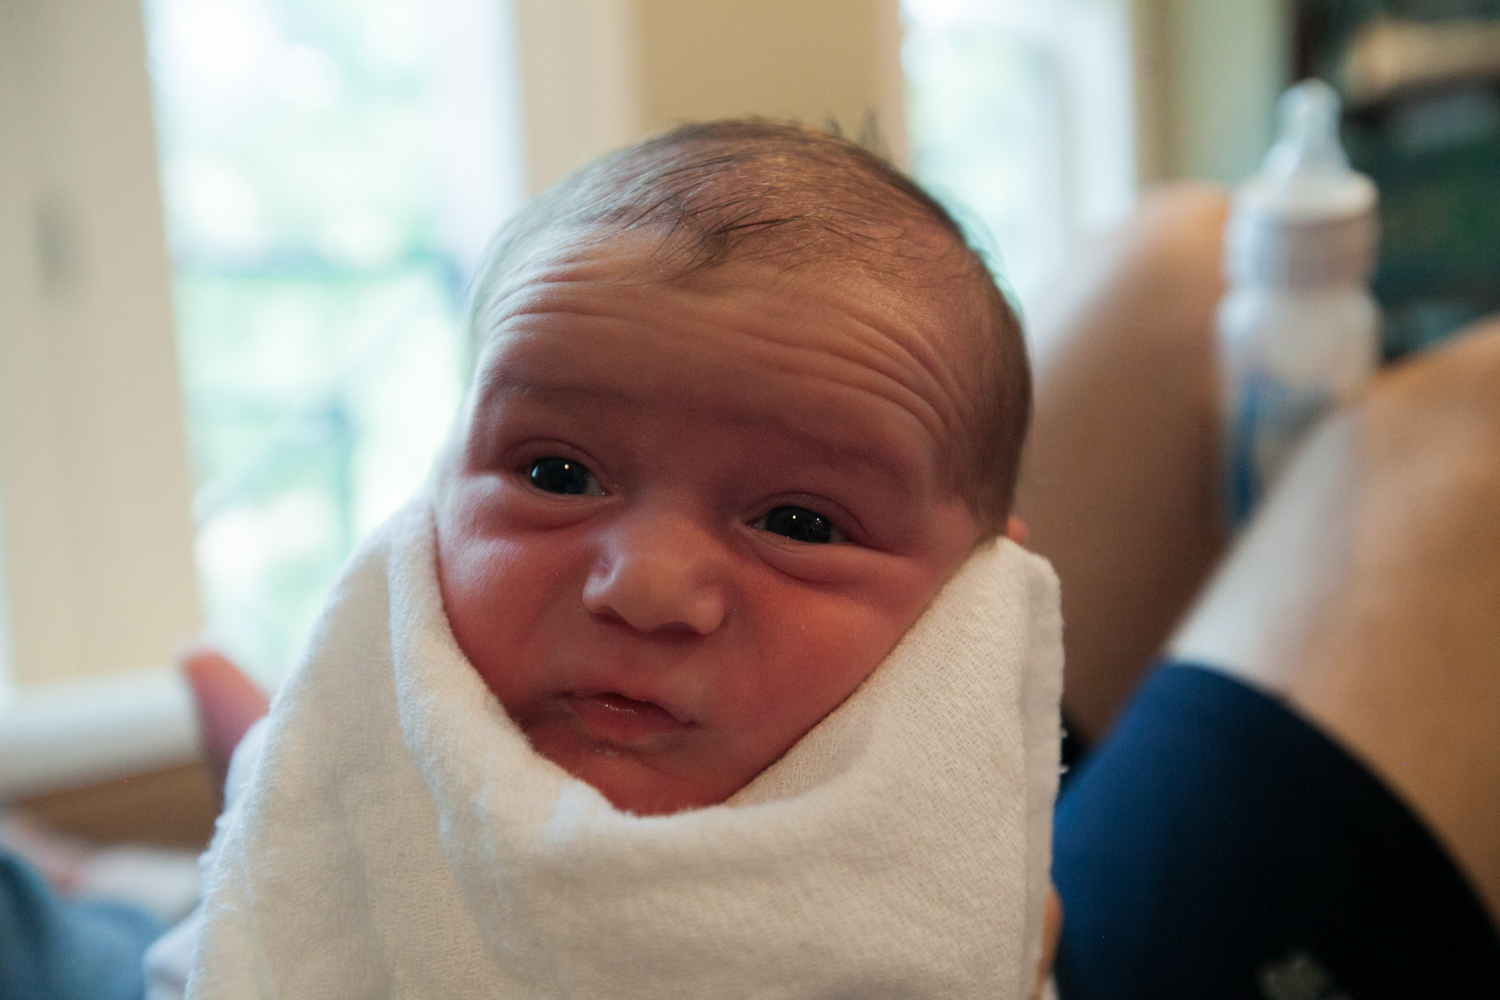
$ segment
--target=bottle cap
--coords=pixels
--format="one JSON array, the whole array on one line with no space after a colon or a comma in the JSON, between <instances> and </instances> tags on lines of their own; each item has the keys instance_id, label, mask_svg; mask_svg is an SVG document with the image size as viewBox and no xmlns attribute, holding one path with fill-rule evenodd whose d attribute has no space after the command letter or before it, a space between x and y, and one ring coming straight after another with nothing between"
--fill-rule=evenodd
<instances>
[{"instance_id":1,"label":"bottle cap","mask_svg":"<svg viewBox=\"0 0 1500 1000\"><path fill-rule=\"evenodd\" d=\"M1335 91L1323 81L1309 79L1287 90L1278 103L1278 137L1257 174L1240 186L1235 195L1226 229L1225 270L1231 282L1306 288L1367 283L1373 268L1378 232L1376 187L1368 177L1351 169L1338 137L1339 99Z\"/></svg>"}]
</instances>

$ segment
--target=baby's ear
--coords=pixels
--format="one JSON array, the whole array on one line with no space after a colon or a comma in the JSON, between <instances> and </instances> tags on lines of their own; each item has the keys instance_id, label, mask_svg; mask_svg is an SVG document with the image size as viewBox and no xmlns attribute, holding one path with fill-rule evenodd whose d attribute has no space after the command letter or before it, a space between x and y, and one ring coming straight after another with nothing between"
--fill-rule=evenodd
<instances>
[{"instance_id":1,"label":"baby's ear","mask_svg":"<svg viewBox=\"0 0 1500 1000\"><path fill-rule=\"evenodd\" d=\"M1019 545L1024 546L1029 536L1029 530L1026 524L1018 517L1011 514L1008 519L1004 536Z\"/></svg>"}]
</instances>

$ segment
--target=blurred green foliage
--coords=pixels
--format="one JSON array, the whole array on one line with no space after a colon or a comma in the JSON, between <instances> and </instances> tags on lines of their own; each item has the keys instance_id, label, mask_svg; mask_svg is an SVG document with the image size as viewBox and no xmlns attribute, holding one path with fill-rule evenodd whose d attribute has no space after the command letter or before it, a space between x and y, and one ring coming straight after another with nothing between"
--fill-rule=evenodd
<instances>
[{"instance_id":1,"label":"blurred green foliage","mask_svg":"<svg viewBox=\"0 0 1500 1000\"><path fill-rule=\"evenodd\" d=\"M424 6L416 0L145 0L187 428L196 481L197 556L209 637L270 683L291 663L328 587L355 542L419 484L458 399L462 279L438 242L431 130L431 55Z\"/></svg>"}]
</instances>

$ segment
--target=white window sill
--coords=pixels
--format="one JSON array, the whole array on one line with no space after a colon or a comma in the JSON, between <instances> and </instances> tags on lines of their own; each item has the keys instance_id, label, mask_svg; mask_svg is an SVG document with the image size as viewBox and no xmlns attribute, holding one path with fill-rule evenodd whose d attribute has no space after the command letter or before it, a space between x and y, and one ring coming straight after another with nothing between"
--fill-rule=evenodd
<instances>
[{"instance_id":1,"label":"white window sill","mask_svg":"<svg viewBox=\"0 0 1500 1000\"><path fill-rule=\"evenodd\" d=\"M49 685L0 695L0 801L91 784L189 762L198 756L197 729L189 693L178 672L166 668Z\"/></svg>"}]
</instances>

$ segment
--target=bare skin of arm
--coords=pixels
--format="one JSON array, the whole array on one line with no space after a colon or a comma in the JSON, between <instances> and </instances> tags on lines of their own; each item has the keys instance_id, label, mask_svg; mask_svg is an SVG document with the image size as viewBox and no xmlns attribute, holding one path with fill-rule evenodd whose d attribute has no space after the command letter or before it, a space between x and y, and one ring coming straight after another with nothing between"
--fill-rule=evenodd
<instances>
[{"instance_id":1,"label":"bare skin of arm","mask_svg":"<svg viewBox=\"0 0 1500 1000\"><path fill-rule=\"evenodd\" d=\"M1268 506L1222 568L1172 644L1174 654L1214 666L1279 696L1347 748L1422 816L1468 875L1500 923L1500 321L1474 328L1450 346L1387 372L1355 407L1326 424L1313 438Z\"/></svg>"},{"instance_id":2,"label":"bare skin of arm","mask_svg":"<svg viewBox=\"0 0 1500 1000\"><path fill-rule=\"evenodd\" d=\"M1219 250L1227 202L1221 190L1205 185L1184 185L1150 194L1127 227L1076 265L1029 323L1036 346L1036 405L1018 495L1018 512L1030 529L1029 547L1051 559L1063 582L1066 659L1064 710L1071 724L1090 743L1101 738L1216 564L1226 544L1217 509L1216 451L1217 415L1211 336L1215 306L1222 293Z\"/></svg>"}]
</instances>

